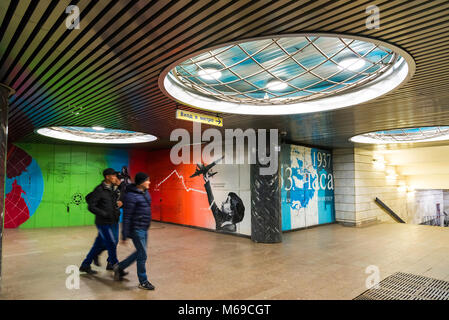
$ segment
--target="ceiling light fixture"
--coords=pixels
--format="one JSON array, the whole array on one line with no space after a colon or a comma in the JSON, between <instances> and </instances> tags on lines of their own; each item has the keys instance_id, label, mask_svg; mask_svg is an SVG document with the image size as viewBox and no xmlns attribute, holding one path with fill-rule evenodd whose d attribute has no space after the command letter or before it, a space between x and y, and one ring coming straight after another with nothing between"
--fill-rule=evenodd
<instances>
[{"instance_id":1,"label":"ceiling light fixture","mask_svg":"<svg viewBox=\"0 0 449 320\"><path fill-rule=\"evenodd\" d=\"M99 126L93 126L92 129L98 131L102 131L106 128Z\"/></svg>"},{"instance_id":2,"label":"ceiling light fixture","mask_svg":"<svg viewBox=\"0 0 449 320\"><path fill-rule=\"evenodd\" d=\"M268 82L266 86L267 89L275 91L281 91L287 88L288 86L288 84L284 82L277 80L272 80Z\"/></svg>"},{"instance_id":3,"label":"ceiling light fixture","mask_svg":"<svg viewBox=\"0 0 449 320\"><path fill-rule=\"evenodd\" d=\"M360 104L383 95L401 85L413 76L415 69L415 64L411 56L405 51L388 43L359 36L325 33L301 33L303 34L277 35L255 38L239 42L225 43L184 57L167 66L159 76L159 88L168 96L174 100L190 106L222 113L266 115L284 115L326 111Z\"/></svg>"},{"instance_id":4,"label":"ceiling light fixture","mask_svg":"<svg viewBox=\"0 0 449 320\"><path fill-rule=\"evenodd\" d=\"M346 69L352 71L358 71L362 69L366 64L366 63L363 59L359 58L348 58L339 62L338 64L341 69Z\"/></svg>"},{"instance_id":5,"label":"ceiling light fixture","mask_svg":"<svg viewBox=\"0 0 449 320\"><path fill-rule=\"evenodd\" d=\"M215 80L219 79L222 75L222 74L219 70L211 68L206 68L198 71L198 75L203 79L208 80Z\"/></svg>"},{"instance_id":6,"label":"ceiling light fixture","mask_svg":"<svg viewBox=\"0 0 449 320\"><path fill-rule=\"evenodd\" d=\"M149 134L131 131L114 129L102 128L102 130L95 129L92 127L49 127L45 128L41 128L36 130L37 133L41 135L53 138L70 141L91 143L112 144L127 144L151 142L157 140L157 137Z\"/></svg>"},{"instance_id":7,"label":"ceiling light fixture","mask_svg":"<svg viewBox=\"0 0 449 320\"><path fill-rule=\"evenodd\" d=\"M351 138L350 141L356 143L381 144L411 143L422 142L427 142L449 140L449 126L442 126L438 127L428 127L410 128L406 128L382 131L378 131L357 135ZM384 153L388 153L385 150Z\"/></svg>"}]
</instances>

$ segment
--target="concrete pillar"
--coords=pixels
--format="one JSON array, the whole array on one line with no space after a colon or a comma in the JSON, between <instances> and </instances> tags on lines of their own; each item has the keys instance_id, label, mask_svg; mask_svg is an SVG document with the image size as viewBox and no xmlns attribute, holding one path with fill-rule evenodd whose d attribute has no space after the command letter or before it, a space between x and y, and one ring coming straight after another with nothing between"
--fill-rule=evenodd
<instances>
[{"instance_id":1,"label":"concrete pillar","mask_svg":"<svg viewBox=\"0 0 449 320\"><path fill-rule=\"evenodd\" d=\"M0 83L0 290L1 292L2 276L2 247L3 227L5 208L5 179L6 169L7 147L8 119L8 99L10 95L14 93L14 90Z\"/></svg>"},{"instance_id":2,"label":"concrete pillar","mask_svg":"<svg viewBox=\"0 0 449 320\"><path fill-rule=\"evenodd\" d=\"M333 163L334 185L334 193L335 213L336 221L341 224L347 226L357 226L356 207L355 173L354 148L345 148L343 149L333 149Z\"/></svg>"},{"instance_id":3,"label":"concrete pillar","mask_svg":"<svg viewBox=\"0 0 449 320\"><path fill-rule=\"evenodd\" d=\"M275 243L282 242L281 213L281 194L279 174L279 138L276 133L277 146L273 142L270 131L270 136L262 137L258 134L257 140L258 144L258 156L255 164L251 165L251 170L250 174L251 178L251 239L256 242L267 243ZM277 165L276 172L272 174L263 174L260 169L269 167L260 163L259 158L261 153L264 153L269 154L275 153L277 160ZM259 147L265 143L266 146L264 151Z\"/></svg>"}]
</instances>

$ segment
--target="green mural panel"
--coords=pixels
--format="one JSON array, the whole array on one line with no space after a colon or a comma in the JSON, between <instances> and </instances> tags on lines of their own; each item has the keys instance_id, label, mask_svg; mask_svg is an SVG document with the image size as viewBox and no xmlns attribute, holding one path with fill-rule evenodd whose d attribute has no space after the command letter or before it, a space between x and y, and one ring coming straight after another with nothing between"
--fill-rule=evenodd
<instances>
[{"instance_id":1,"label":"green mural panel","mask_svg":"<svg viewBox=\"0 0 449 320\"><path fill-rule=\"evenodd\" d=\"M53 194L55 200L53 204L53 227L63 227L68 226L69 220L68 204L70 201L71 165L71 147L63 145L55 145L54 162L54 187Z\"/></svg>"},{"instance_id":2,"label":"green mural panel","mask_svg":"<svg viewBox=\"0 0 449 320\"><path fill-rule=\"evenodd\" d=\"M44 183L44 188L51 194L53 191L53 182L51 172L49 175L49 165L54 162L54 146L50 145L21 144L20 144L16 145L23 149L37 161L42 172ZM30 228L51 227L52 225L53 201L48 200L44 193L42 200L34 215L29 218L26 222L22 224L19 228Z\"/></svg>"},{"instance_id":3,"label":"green mural panel","mask_svg":"<svg viewBox=\"0 0 449 320\"><path fill-rule=\"evenodd\" d=\"M53 197L54 187L54 145L39 145L39 151L35 158L39 164L42 172L44 183L44 189L45 191L41 203L33 217L36 221L36 228L48 227L52 227L53 209L53 205L55 198Z\"/></svg>"},{"instance_id":4,"label":"green mural panel","mask_svg":"<svg viewBox=\"0 0 449 320\"><path fill-rule=\"evenodd\" d=\"M40 228L93 225L96 217L87 210L87 204L84 197L90 192L103 180L102 171L109 166L116 166L119 171L122 162L126 164L126 155L123 161L123 150L119 150L116 157L113 149L100 146L85 146L38 144L16 144L29 154L37 163L42 174L44 192L37 208L29 219L19 226L19 228Z\"/></svg>"},{"instance_id":5,"label":"green mural panel","mask_svg":"<svg viewBox=\"0 0 449 320\"><path fill-rule=\"evenodd\" d=\"M69 217L69 226L77 226L84 225L84 216L87 210L84 199L86 192L86 178L87 174L86 167L87 153L85 148L78 146L72 146L71 150L70 187L70 195L68 199Z\"/></svg>"}]
</instances>

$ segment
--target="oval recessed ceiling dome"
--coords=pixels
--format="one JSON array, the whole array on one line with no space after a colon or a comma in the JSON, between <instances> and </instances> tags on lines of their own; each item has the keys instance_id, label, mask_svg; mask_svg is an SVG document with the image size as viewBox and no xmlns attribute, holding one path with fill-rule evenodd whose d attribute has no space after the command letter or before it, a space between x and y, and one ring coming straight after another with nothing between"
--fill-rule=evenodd
<instances>
[{"instance_id":1,"label":"oval recessed ceiling dome","mask_svg":"<svg viewBox=\"0 0 449 320\"><path fill-rule=\"evenodd\" d=\"M425 142L448 140L449 138L449 126L439 126L437 127L431 127L409 128L372 132L363 134L352 137L350 141L358 143L383 144L396 143L402 143Z\"/></svg>"},{"instance_id":2,"label":"oval recessed ceiling dome","mask_svg":"<svg viewBox=\"0 0 449 320\"><path fill-rule=\"evenodd\" d=\"M182 103L198 108L220 112L244 114L292 114L323 111L340 108L361 103L378 97L394 89L413 75L415 68L414 60L404 50L377 40L352 36L329 34L299 34L253 39L242 42L223 45L193 54L170 65L160 76L159 85L165 94Z\"/></svg>"},{"instance_id":3,"label":"oval recessed ceiling dome","mask_svg":"<svg viewBox=\"0 0 449 320\"><path fill-rule=\"evenodd\" d=\"M140 143L149 142L157 140L157 137L149 134L131 131L113 129L109 129L101 127L84 127L63 126L59 127L55 127L41 128L35 131L41 135L53 138L64 140L80 142L110 144L121 144Z\"/></svg>"}]
</instances>

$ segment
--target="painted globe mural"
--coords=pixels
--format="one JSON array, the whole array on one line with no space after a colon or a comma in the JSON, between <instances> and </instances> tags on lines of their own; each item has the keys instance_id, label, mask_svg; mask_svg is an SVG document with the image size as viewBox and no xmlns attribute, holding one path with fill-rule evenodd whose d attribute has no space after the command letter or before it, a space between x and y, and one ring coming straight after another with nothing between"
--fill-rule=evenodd
<instances>
[{"instance_id":1,"label":"painted globe mural","mask_svg":"<svg viewBox=\"0 0 449 320\"><path fill-rule=\"evenodd\" d=\"M25 222L34 214L42 199L44 184L42 173L40 168L36 161L26 152L22 149L16 146L12 146L8 151L7 158L7 177L5 185L5 211L4 228L16 228Z\"/></svg>"}]
</instances>

